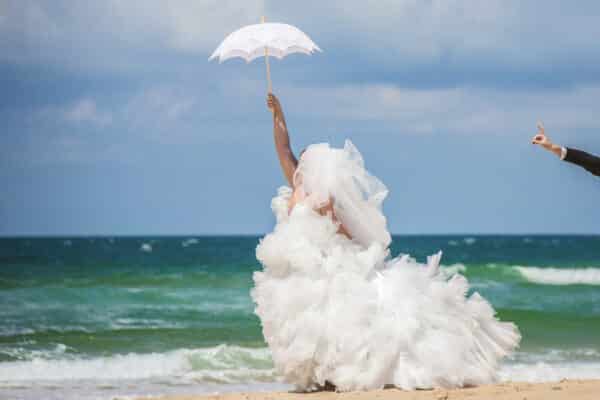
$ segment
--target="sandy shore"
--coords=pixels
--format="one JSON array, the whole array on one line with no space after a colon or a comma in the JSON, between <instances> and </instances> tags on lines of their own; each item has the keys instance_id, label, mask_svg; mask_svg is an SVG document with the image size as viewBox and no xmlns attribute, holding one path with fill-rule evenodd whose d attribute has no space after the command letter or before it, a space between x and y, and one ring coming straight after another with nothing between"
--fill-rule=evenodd
<instances>
[{"instance_id":1,"label":"sandy shore","mask_svg":"<svg viewBox=\"0 0 600 400\"><path fill-rule=\"evenodd\" d=\"M263 393L244 393L202 396L173 396L161 397L162 400L369 400L373 399L384 400L483 400L491 399L496 400L600 400L600 380L564 380L559 382L549 383L506 383L469 388L446 390L442 389L430 390L406 391L395 389L389 389L365 392L336 393L332 392L300 393L277 392Z\"/></svg>"}]
</instances>

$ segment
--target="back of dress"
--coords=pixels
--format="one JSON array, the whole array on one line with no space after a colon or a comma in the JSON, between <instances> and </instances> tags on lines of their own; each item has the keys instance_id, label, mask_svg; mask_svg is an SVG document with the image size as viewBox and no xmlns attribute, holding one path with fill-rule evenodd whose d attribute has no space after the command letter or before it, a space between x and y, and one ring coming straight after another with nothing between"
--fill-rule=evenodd
<instances>
[{"instance_id":1,"label":"back of dress","mask_svg":"<svg viewBox=\"0 0 600 400\"><path fill-rule=\"evenodd\" d=\"M386 225L386 219L381 210L382 204L388 193L386 186L378 179L370 174L365 168L362 156L351 142L347 140L343 148L337 150L326 143L314 144L308 147L301 157L294 178L294 185L308 195L306 201L315 209L321 208L332 201L335 215L356 241L366 247L376 241L386 248L390 243L391 238Z\"/></svg>"},{"instance_id":2,"label":"back of dress","mask_svg":"<svg viewBox=\"0 0 600 400\"><path fill-rule=\"evenodd\" d=\"M519 343L520 335L514 324L497 320L492 306L476 292L469 296L468 280L459 274L449 277L438 268L441 255L430 257L424 266L408 256L389 258L390 237L380 206L387 193L385 186L365 170L362 157L349 141L343 149L335 149L326 144L311 145L303 154L295 175L295 187L307 193L307 197L288 212L291 189L283 187L271 203L278 220L274 230L263 238L257 247L256 254L264 269L254 273L255 286L251 294L277 370L285 380L301 389L313 389L331 382L339 390L375 389L391 383L404 389L474 385L494 382L500 360L508 355ZM334 219L318 212L319 208L332 202L336 216L352 236L352 240L340 232Z\"/></svg>"}]
</instances>

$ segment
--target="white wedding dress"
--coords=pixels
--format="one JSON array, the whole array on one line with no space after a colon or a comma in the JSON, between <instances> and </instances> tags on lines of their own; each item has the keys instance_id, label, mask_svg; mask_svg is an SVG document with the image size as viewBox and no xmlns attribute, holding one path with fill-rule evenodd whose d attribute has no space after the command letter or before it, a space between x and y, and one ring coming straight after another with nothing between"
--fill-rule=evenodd
<instances>
[{"instance_id":1,"label":"white wedding dress","mask_svg":"<svg viewBox=\"0 0 600 400\"><path fill-rule=\"evenodd\" d=\"M495 380L499 361L518 346L520 335L515 324L498 321L491 305L476 292L467 298L468 281L459 274L449 277L438 267L442 253L429 257L427 264L420 264L406 255L390 258L388 247L391 239L380 207L388 191L381 182L366 171L360 154L348 140L343 149L335 149L326 144L311 145L303 154L294 178L295 187L308 195L289 212L288 204L292 190L283 186L271 203L278 222L274 231L263 238L255 253L265 269L254 274L255 287L252 294L275 365L286 381L303 390L310 390L329 382L341 391L381 388L388 383L404 389L463 386L489 383ZM314 211L331 200L337 218L351 235L353 240L338 232L339 225L329 216Z\"/></svg>"}]
</instances>

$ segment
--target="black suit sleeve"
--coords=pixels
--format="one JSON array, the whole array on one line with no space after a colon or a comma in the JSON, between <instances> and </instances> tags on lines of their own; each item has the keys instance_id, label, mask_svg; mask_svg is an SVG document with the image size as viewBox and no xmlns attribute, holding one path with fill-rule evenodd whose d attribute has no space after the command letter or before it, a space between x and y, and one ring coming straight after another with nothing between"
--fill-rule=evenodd
<instances>
[{"instance_id":1,"label":"black suit sleeve","mask_svg":"<svg viewBox=\"0 0 600 400\"><path fill-rule=\"evenodd\" d=\"M569 148L567 148L567 152L566 156L564 160L582 167L596 176L600 176L600 157L595 156L580 150Z\"/></svg>"}]
</instances>

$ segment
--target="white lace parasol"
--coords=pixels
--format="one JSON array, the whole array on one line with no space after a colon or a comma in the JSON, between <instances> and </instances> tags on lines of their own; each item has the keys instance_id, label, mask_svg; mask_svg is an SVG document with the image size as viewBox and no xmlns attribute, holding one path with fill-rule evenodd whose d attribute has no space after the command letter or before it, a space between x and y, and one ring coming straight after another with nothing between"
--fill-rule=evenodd
<instances>
[{"instance_id":1,"label":"white lace parasol","mask_svg":"<svg viewBox=\"0 0 600 400\"><path fill-rule=\"evenodd\" d=\"M210 57L209 60L217 59L221 62L234 57L240 57L249 62L264 55L266 62L268 86L268 91L272 92L272 86L270 76L270 69L268 57L271 55L279 59L293 53L301 53L310 55L315 51L322 51L306 34L299 29L291 25L280 23L265 23L263 18L263 23L246 26L228 35Z\"/></svg>"}]
</instances>

